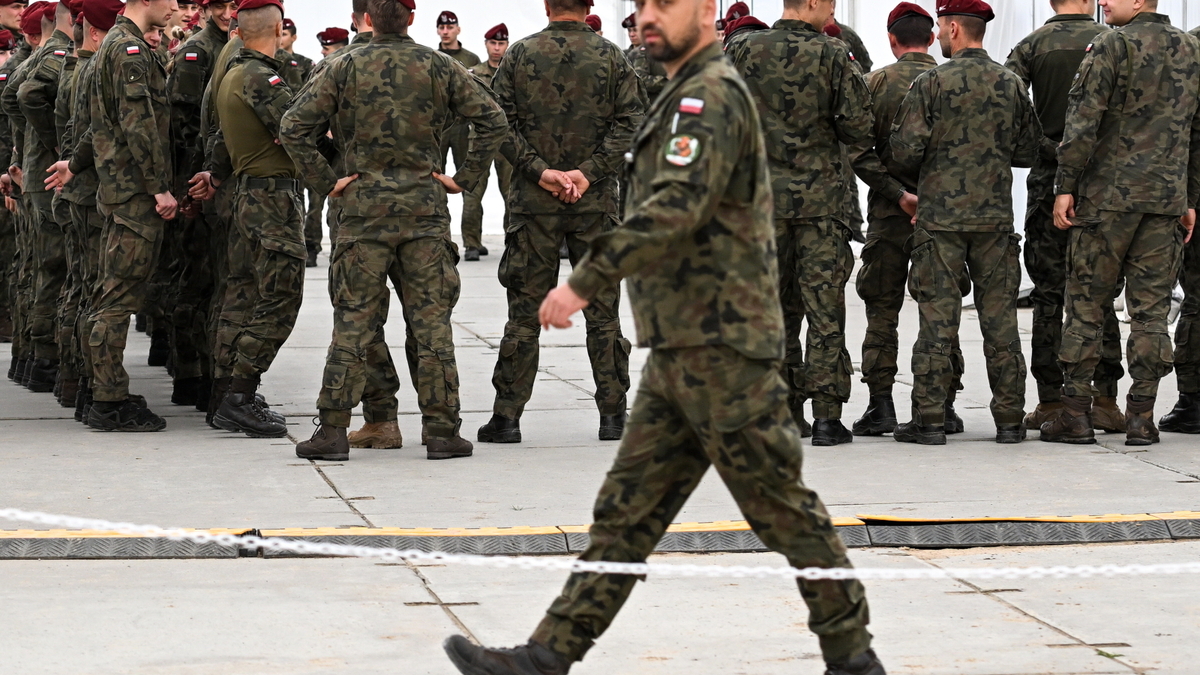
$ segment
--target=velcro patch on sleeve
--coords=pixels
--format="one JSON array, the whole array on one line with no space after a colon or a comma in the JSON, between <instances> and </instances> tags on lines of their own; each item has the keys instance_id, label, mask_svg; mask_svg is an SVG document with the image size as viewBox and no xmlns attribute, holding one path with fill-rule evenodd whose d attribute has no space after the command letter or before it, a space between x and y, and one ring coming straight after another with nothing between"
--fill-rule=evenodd
<instances>
[{"instance_id":1,"label":"velcro patch on sleeve","mask_svg":"<svg viewBox=\"0 0 1200 675\"><path fill-rule=\"evenodd\" d=\"M705 105L705 100L694 98L683 98L680 103L679 112L685 114L699 115L703 112Z\"/></svg>"},{"instance_id":2,"label":"velcro patch on sleeve","mask_svg":"<svg viewBox=\"0 0 1200 675\"><path fill-rule=\"evenodd\" d=\"M268 81L271 86L276 86L282 83L282 78L277 75L273 75Z\"/></svg>"},{"instance_id":3,"label":"velcro patch on sleeve","mask_svg":"<svg viewBox=\"0 0 1200 675\"><path fill-rule=\"evenodd\" d=\"M140 47L136 46L129 46L126 51L128 55L133 55L140 54Z\"/></svg>"},{"instance_id":4,"label":"velcro patch on sleeve","mask_svg":"<svg viewBox=\"0 0 1200 675\"><path fill-rule=\"evenodd\" d=\"M185 53L185 61L198 61L198 53Z\"/></svg>"}]
</instances>

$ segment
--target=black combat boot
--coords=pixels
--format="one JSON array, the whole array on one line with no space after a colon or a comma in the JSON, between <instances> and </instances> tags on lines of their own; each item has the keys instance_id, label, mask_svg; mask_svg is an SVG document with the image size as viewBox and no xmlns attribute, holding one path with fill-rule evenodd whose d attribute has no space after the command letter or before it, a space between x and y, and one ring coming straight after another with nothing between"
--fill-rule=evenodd
<instances>
[{"instance_id":1,"label":"black combat boot","mask_svg":"<svg viewBox=\"0 0 1200 675\"><path fill-rule=\"evenodd\" d=\"M1156 398L1128 396L1127 400L1126 413L1126 446L1147 446L1160 442L1160 434L1154 423L1153 410Z\"/></svg>"},{"instance_id":2,"label":"black combat boot","mask_svg":"<svg viewBox=\"0 0 1200 675\"><path fill-rule=\"evenodd\" d=\"M151 337L151 344L148 355L147 361L147 365L153 367L162 367L167 365L170 358L171 352L169 333L164 330L155 330Z\"/></svg>"},{"instance_id":3,"label":"black combat boot","mask_svg":"<svg viewBox=\"0 0 1200 675\"><path fill-rule=\"evenodd\" d=\"M471 247L465 249L463 256L464 261L480 261L480 252L478 249Z\"/></svg>"},{"instance_id":4,"label":"black combat boot","mask_svg":"<svg viewBox=\"0 0 1200 675\"><path fill-rule=\"evenodd\" d=\"M197 378L189 378L175 379L173 382L173 389L171 401L174 405L194 407L197 403L203 378L195 377Z\"/></svg>"},{"instance_id":5,"label":"black combat boot","mask_svg":"<svg viewBox=\"0 0 1200 675\"><path fill-rule=\"evenodd\" d=\"M477 437L478 442L491 443L518 443L522 441L519 419L512 419L494 413L491 420L479 429Z\"/></svg>"},{"instance_id":6,"label":"black combat boot","mask_svg":"<svg viewBox=\"0 0 1200 675\"><path fill-rule=\"evenodd\" d=\"M478 250L480 255L485 257L489 255L489 251L486 247L481 245Z\"/></svg>"},{"instance_id":7,"label":"black combat boot","mask_svg":"<svg viewBox=\"0 0 1200 675\"><path fill-rule=\"evenodd\" d=\"M72 409L76 408L80 384L80 378L73 373L67 373L60 370L58 386L59 394L57 399L61 407Z\"/></svg>"},{"instance_id":8,"label":"black combat boot","mask_svg":"<svg viewBox=\"0 0 1200 675\"><path fill-rule=\"evenodd\" d=\"M1048 442L1074 444L1092 444L1096 442L1094 429L1090 417L1091 397L1063 396L1062 401L1064 407L1057 416L1043 424L1041 428L1041 440Z\"/></svg>"},{"instance_id":9,"label":"black combat boot","mask_svg":"<svg viewBox=\"0 0 1200 675\"><path fill-rule=\"evenodd\" d=\"M134 326L135 331L141 333L146 333L148 329L148 321L147 316L143 313L138 313L135 315Z\"/></svg>"},{"instance_id":10,"label":"black combat boot","mask_svg":"<svg viewBox=\"0 0 1200 675\"><path fill-rule=\"evenodd\" d=\"M945 424L944 428L947 435L960 434L965 432L965 425L962 419L957 413L955 409L953 400L947 400L945 407Z\"/></svg>"},{"instance_id":11,"label":"black combat boot","mask_svg":"<svg viewBox=\"0 0 1200 675\"><path fill-rule=\"evenodd\" d=\"M214 423L218 428L233 432L241 432L252 438L281 438L287 435L287 426L271 419L259 405L255 397L256 381L252 379L240 378L233 378L228 392L214 415Z\"/></svg>"},{"instance_id":12,"label":"black combat boot","mask_svg":"<svg viewBox=\"0 0 1200 675\"><path fill-rule=\"evenodd\" d=\"M473 444L460 436L456 435L452 438L447 439L429 438L426 445L427 451L427 460L439 460L470 457L473 455Z\"/></svg>"},{"instance_id":13,"label":"black combat boot","mask_svg":"<svg viewBox=\"0 0 1200 675\"><path fill-rule=\"evenodd\" d=\"M131 398L124 401L116 402L94 401L89 412L87 423L89 427L103 431L136 432L158 432L166 428L166 422Z\"/></svg>"},{"instance_id":14,"label":"black combat boot","mask_svg":"<svg viewBox=\"0 0 1200 675\"><path fill-rule=\"evenodd\" d=\"M898 423L894 402L891 392L872 395L867 409L863 416L854 422L852 429L855 436L879 436L892 433Z\"/></svg>"},{"instance_id":15,"label":"black combat boot","mask_svg":"<svg viewBox=\"0 0 1200 675\"><path fill-rule=\"evenodd\" d=\"M1179 399L1173 410L1162 417L1159 422L1159 427L1161 431L1176 433L1193 434L1200 434L1200 394L1180 393Z\"/></svg>"},{"instance_id":16,"label":"black combat boot","mask_svg":"<svg viewBox=\"0 0 1200 675\"><path fill-rule=\"evenodd\" d=\"M58 373L58 363L47 359L34 359L23 384L31 391L38 393L49 393L55 390Z\"/></svg>"},{"instance_id":17,"label":"black combat boot","mask_svg":"<svg viewBox=\"0 0 1200 675\"><path fill-rule=\"evenodd\" d=\"M619 441L622 437L626 419L626 413L622 412L616 415L603 415L600 417L599 436L599 440L604 441Z\"/></svg>"},{"instance_id":18,"label":"black combat boot","mask_svg":"<svg viewBox=\"0 0 1200 675\"><path fill-rule=\"evenodd\" d=\"M828 663L825 675L886 675L885 669L873 650L869 650L847 661L836 663Z\"/></svg>"},{"instance_id":19,"label":"black combat boot","mask_svg":"<svg viewBox=\"0 0 1200 675\"><path fill-rule=\"evenodd\" d=\"M921 425L915 421L898 425L893 432L893 439L898 442L926 445L947 445L946 432L944 426L930 425Z\"/></svg>"},{"instance_id":20,"label":"black combat boot","mask_svg":"<svg viewBox=\"0 0 1200 675\"><path fill-rule=\"evenodd\" d=\"M202 377L195 386L195 393L196 399L194 405L195 409L200 412L208 412L208 410L214 384L211 377Z\"/></svg>"},{"instance_id":21,"label":"black combat boot","mask_svg":"<svg viewBox=\"0 0 1200 675\"><path fill-rule=\"evenodd\" d=\"M318 260L317 258L318 254L318 250L308 250L306 258L306 268L314 268L318 266Z\"/></svg>"},{"instance_id":22,"label":"black combat boot","mask_svg":"<svg viewBox=\"0 0 1200 675\"><path fill-rule=\"evenodd\" d=\"M997 426L996 444L1017 444L1023 442L1027 437L1027 430L1023 424L1008 424Z\"/></svg>"},{"instance_id":23,"label":"black combat boot","mask_svg":"<svg viewBox=\"0 0 1200 675\"><path fill-rule=\"evenodd\" d=\"M815 419L812 428L812 438L811 442L812 446L830 447L853 442L853 434L844 425L840 419Z\"/></svg>"},{"instance_id":24,"label":"black combat boot","mask_svg":"<svg viewBox=\"0 0 1200 675\"><path fill-rule=\"evenodd\" d=\"M572 664L568 659L539 644L532 642L514 648L502 649L491 649L475 645L464 637L456 635L445 640L443 648L456 668L464 675L566 675Z\"/></svg>"},{"instance_id":25,"label":"black combat boot","mask_svg":"<svg viewBox=\"0 0 1200 675\"><path fill-rule=\"evenodd\" d=\"M264 411L269 418L281 424L286 424L286 416L272 410L270 405L261 393L255 393L255 400L260 408Z\"/></svg>"},{"instance_id":26,"label":"black combat boot","mask_svg":"<svg viewBox=\"0 0 1200 675\"><path fill-rule=\"evenodd\" d=\"M232 378L227 377L214 379L205 409L206 415L206 423L211 427L215 429L219 428L214 423L214 417L229 388ZM199 402L197 406L199 409Z\"/></svg>"},{"instance_id":27,"label":"black combat boot","mask_svg":"<svg viewBox=\"0 0 1200 675\"><path fill-rule=\"evenodd\" d=\"M91 398L90 379L81 377L78 394L76 399L74 419L80 423L86 423L88 410L91 403Z\"/></svg>"},{"instance_id":28,"label":"black combat boot","mask_svg":"<svg viewBox=\"0 0 1200 675\"><path fill-rule=\"evenodd\" d=\"M17 373L22 360L14 355L11 360L7 375L8 379L15 382Z\"/></svg>"},{"instance_id":29,"label":"black combat boot","mask_svg":"<svg viewBox=\"0 0 1200 675\"><path fill-rule=\"evenodd\" d=\"M349 447L346 428L321 424L314 433L311 439L297 444L296 449L296 456L303 459L331 461L347 461L349 457Z\"/></svg>"}]
</instances>

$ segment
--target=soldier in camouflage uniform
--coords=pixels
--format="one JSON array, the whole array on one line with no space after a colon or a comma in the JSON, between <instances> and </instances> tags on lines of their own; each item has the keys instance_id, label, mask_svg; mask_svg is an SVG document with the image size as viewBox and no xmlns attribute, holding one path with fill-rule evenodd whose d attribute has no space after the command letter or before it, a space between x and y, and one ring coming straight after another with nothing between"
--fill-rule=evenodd
<instances>
[{"instance_id":1,"label":"soldier in camouflage uniform","mask_svg":"<svg viewBox=\"0 0 1200 675\"><path fill-rule=\"evenodd\" d=\"M625 18L620 25L627 30L631 44L625 51L626 56L641 81L646 97L647 106L655 100L666 84L666 72L661 63L649 58L642 47L636 28L636 12Z\"/></svg>"},{"instance_id":2,"label":"soldier in camouflage uniform","mask_svg":"<svg viewBox=\"0 0 1200 675\"><path fill-rule=\"evenodd\" d=\"M1152 415L1160 379L1171 372L1173 360L1168 324L1172 290L1178 278L1185 239L1190 235L1200 194L1200 43L1154 11L1154 4L1114 0L1105 6L1108 23L1121 28L1098 35L1088 52L1069 95L1063 139L1059 147L1054 224L1070 232L1064 331L1059 356L1064 373L1063 413L1042 425L1042 439L1050 442L1094 443L1091 411L1097 367L1101 357L1105 315L1124 276L1131 331L1127 346L1128 370L1132 380L1126 407L1126 445L1149 445L1160 440Z\"/></svg>"},{"instance_id":3,"label":"soldier in camouflage uniform","mask_svg":"<svg viewBox=\"0 0 1200 675\"><path fill-rule=\"evenodd\" d=\"M1062 337L1064 292L1066 286L1068 233L1056 228L1053 221L1054 181L1058 163L1052 153L1045 153L1036 162L1027 179L1028 197L1024 233L1026 239L1024 249L1025 267L1035 285L1030 297L1034 307L1030 368L1038 384L1039 405L1025 418L1026 429L1037 430L1062 409L1061 395L1063 376L1057 359ZM1047 137L1056 145L1061 141L1067 103L1067 92L1089 45L1104 28L1094 20L1095 4L1094 0L1064 0L1055 7L1057 14L1017 45L1005 64L1031 88L1035 107ZM1099 393L1093 408L1093 420L1097 427L1112 432L1124 432L1124 415L1116 403L1117 384L1122 376L1120 326L1112 305L1105 306L1103 347L1094 385Z\"/></svg>"},{"instance_id":4,"label":"soldier in camouflage uniform","mask_svg":"<svg viewBox=\"0 0 1200 675\"><path fill-rule=\"evenodd\" d=\"M917 173L890 172L882 163L896 114L914 79L938 65L927 49L933 42L933 19L922 7L901 1L888 17L889 40L898 62L867 74L866 78L874 114L874 137L864 146L853 149L855 171L870 188L868 196L868 235L861 255L862 263L855 285L858 294L865 303L867 326L862 352L862 381L868 385L871 398L867 411L853 426L854 435L873 436L891 433L898 424L892 392L898 369L899 334L898 327L909 271L912 218L916 212ZM952 354L956 380L947 392L947 433L962 432L961 420L953 411L953 399L961 387L962 355L956 344Z\"/></svg>"},{"instance_id":5,"label":"soldier in camouflage uniform","mask_svg":"<svg viewBox=\"0 0 1200 675\"><path fill-rule=\"evenodd\" d=\"M294 94L279 73L284 64L270 56L278 52L283 33L283 8L278 0L242 0L238 6L240 35L245 45L236 64L226 73L216 99L221 131L229 163L219 174L235 182L233 224L228 243L227 266L228 272L217 337L230 361L219 365L231 375L230 386L213 418L217 427L259 438L279 438L287 435L287 426L268 414L254 397L259 383L296 323L302 299L305 259L299 174L292 160L277 142L280 121Z\"/></svg>"},{"instance_id":6,"label":"soldier in camouflage uniform","mask_svg":"<svg viewBox=\"0 0 1200 675\"><path fill-rule=\"evenodd\" d=\"M316 267L318 263L317 258L322 249L322 220L325 214L326 197L308 189L307 194L307 209L305 217L305 238L308 255L305 267ZM343 48L349 45L349 32L341 28L330 28L317 34L324 56L323 61L329 59ZM334 214L330 213L328 218L332 236L332 222ZM356 43L364 36L361 32L355 38ZM306 80L313 76L311 70ZM318 66L314 64L314 71Z\"/></svg>"},{"instance_id":7,"label":"soldier in camouflage uniform","mask_svg":"<svg viewBox=\"0 0 1200 675\"><path fill-rule=\"evenodd\" d=\"M919 175L917 225L912 240L912 267L908 286L920 309L919 335L913 349L913 421L897 426L893 438L906 443L945 444L945 405L956 374L954 359L962 311L961 280L965 270L971 277L982 336L998 443L1020 443L1027 435L1023 425L1026 370L1017 323L1016 302L1020 284L1019 235L1014 233L1011 194L1012 166L1030 166L1037 158L1045 139L1023 84L1016 75L991 59L981 46L987 22L995 17L990 7L980 0L946 0L938 5L939 42L948 62L917 77L897 114L888 150L897 170Z\"/></svg>"},{"instance_id":8,"label":"soldier in camouflage uniform","mask_svg":"<svg viewBox=\"0 0 1200 675\"><path fill-rule=\"evenodd\" d=\"M212 364L213 345L208 313L213 304L216 281L211 255L212 240L221 231L200 208L193 208L168 229L164 249L175 258L177 294L172 313L173 386L172 401L175 405L195 406L200 399L209 397L214 375ZM204 169L205 141L201 134L203 94L211 77L217 57L229 39L228 34L234 3L211 0L202 0L208 19L203 29L180 46L172 61L168 82L175 175L174 190L181 195L186 193L190 182Z\"/></svg>"},{"instance_id":9,"label":"soldier in camouflage uniform","mask_svg":"<svg viewBox=\"0 0 1200 675\"><path fill-rule=\"evenodd\" d=\"M6 208L12 228L12 259L6 275L8 307L13 325L11 334L12 344L12 359L8 373L9 379L20 384L32 362L31 347L27 338L27 316L25 278L25 255L26 217L17 206L20 199L20 187L11 177L6 170L0 177L0 182L6 198ZM29 57L41 39L39 18L35 34L24 34L25 21L20 21L22 36L15 51L0 69L0 100L20 67ZM0 148L13 148L14 144L11 123L0 105ZM19 3L0 6L3 16L9 17Z\"/></svg>"},{"instance_id":10,"label":"soldier in camouflage uniform","mask_svg":"<svg viewBox=\"0 0 1200 675\"><path fill-rule=\"evenodd\" d=\"M438 51L451 57L468 69L472 69L482 63L478 56L464 47L458 39L461 29L457 15L450 11L443 11L437 17L437 29L440 40ZM488 254L479 239L474 222L482 219L482 194L463 193L462 227L463 231L464 260L478 260L479 256ZM470 129L468 125L459 121L452 121L451 127L445 131L442 137L442 171L445 171L446 163L449 153L453 153L455 167L461 166L465 160Z\"/></svg>"},{"instance_id":11,"label":"soldier in camouflage uniform","mask_svg":"<svg viewBox=\"0 0 1200 675\"><path fill-rule=\"evenodd\" d=\"M480 442L520 443L519 420L532 393L538 370L540 328L536 314L541 300L558 283L560 251L565 241L572 265L579 261L595 238L615 226L622 160L644 111L640 90L627 59L616 46L594 33L583 20L591 3L586 0L553 0L546 6L551 21L545 29L512 45L493 80L492 87L511 124L510 142L503 149L515 172L508 199L509 220L498 279L507 290L509 314L492 381L496 391L492 419L477 432ZM622 334L619 315L620 289L614 286L599 294L586 313L587 347L596 389L595 399L600 415L600 440L620 440L627 408L629 342ZM563 174L574 182L582 196L573 203L565 203L549 191Z\"/></svg>"},{"instance_id":12,"label":"soldier in camouflage uniform","mask_svg":"<svg viewBox=\"0 0 1200 675\"><path fill-rule=\"evenodd\" d=\"M59 349L59 371L55 394L60 406L71 409L76 406L82 369L81 358L81 345L77 334L81 295L80 276L82 265L82 244L72 222L69 205L58 192L52 192L51 209L56 223L63 234L63 254L65 262L65 274L56 303L55 323L57 331L55 341ZM70 117L72 93L78 61L78 46L83 44L83 27L81 21L73 21L71 27L72 45L62 62L53 105L54 144L49 153L50 168L33 178L35 184L40 178L43 190L53 190L45 185L45 174L53 172L61 150L65 145L65 133ZM71 16L82 16L77 13L82 0L70 5Z\"/></svg>"},{"instance_id":13,"label":"soldier in camouflage uniform","mask_svg":"<svg viewBox=\"0 0 1200 675\"><path fill-rule=\"evenodd\" d=\"M68 5L57 3L48 7L41 20L43 35L48 36L37 50L14 75L0 100L12 126L15 144L9 171L31 177L23 192L22 205L25 209L30 251L27 257L32 275L27 329L34 361L24 384L34 392L49 392L55 389L61 357L57 340L58 300L67 276L64 233L54 216L52 205L53 192L47 191L42 183L47 170L55 161L58 141L54 118L54 108L63 62L70 52L72 18Z\"/></svg>"},{"instance_id":14,"label":"soldier in camouflage uniform","mask_svg":"<svg viewBox=\"0 0 1200 675\"><path fill-rule=\"evenodd\" d=\"M1174 408L1159 421L1159 430L1177 433L1200 434L1200 324L1200 243L1194 238L1185 245L1180 280L1184 293L1184 297L1176 329L1174 349L1174 364L1179 394L1179 398ZM1189 32L1193 37L1200 38L1200 27Z\"/></svg>"},{"instance_id":15,"label":"soldier in camouflage uniform","mask_svg":"<svg viewBox=\"0 0 1200 675\"><path fill-rule=\"evenodd\" d=\"M833 21L839 30L838 40L839 39L845 42L852 56L864 75L873 71L873 62L865 45L858 33L851 27L840 22Z\"/></svg>"},{"instance_id":16,"label":"soldier in camouflage uniform","mask_svg":"<svg viewBox=\"0 0 1200 675\"><path fill-rule=\"evenodd\" d=\"M672 53L671 80L633 141L630 197L623 226L598 237L569 280L546 297L540 320L548 326L568 327L572 315L604 291L626 280L641 345L651 349L625 437L597 498L589 545L580 560L643 563L710 467L715 469L762 540L796 567L849 567L846 551L820 498L801 482L801 442L779 366L784 350L784 319L779 301L768 155L753 96L723 55L702 0L679 0L670 4L648 0L640 5L639 25L655 59ZM449 637L444 646L454 665L465 675L565 675L606 631L639 579L630 575L579 573L572 574L525 646L502 650L482 648L459 636ZM859 581L799 581L830 675L885 675L870 646L867 599Z\"/></svg>"},{"instance_id":17,"label":"soldier in camouflage uniform","mask_svg":"<svg viewBox=\"0 0 1200 675\"><path fill-rule=\"evenodd\" d=\"M16 229L15 214L9 211L6 206L0 203L0 342L12 342L14 338L14 308L11 295L13 291L14 265L17 254ZM8 60L0 66L0 95L2 93L12 69L7 63L23 52L28 52L28 46L20 35L19 26L19 16L25 7L25 3L12 0L0 0L0 27L14 43L3 45L10 50ZM8 126L0 111L0 127ZM14 369L16 364L16 356L14 355Z\"/></svg>"},{"instance_id":18,"label":"soldier in camouflage uniform","mask_svg":"<svg viewBox=\"0 0 1200 675\"><path fill-rule=\"evenodd\" d=\"M282 52L286 52L286 59L279 59L283 65L283 72L286 82L293 93L297 93L311 75L315 66L313 60L303 55L294 52L294 45L298 36L297 26L291 19L285 18L283 23L284 29L284 36L281 45Z\"/></svg>"},{"instance_id":19,"label":"soldier in camouflage uniform","mask_svg":"<svg viewBox=\"0 0 1200 675\"><path fill-rule=\"evenodd\" d=\"M485 174L478 190L478 199L465 199L463 212L462 231L464 250L463 259L469 261L477 261L481 255L487 255L488 251L482 242L483 211L482 206L482 196L486 192L490 176L490 172ZM488 60L470 68L470 72L490 87L492 80L508 48L509 38L507 26L502 23L490 29L485 34L485 44ZM495 158L495 167L502 196L508 196L512 175L512 167L501 155ZM505 223L508 220L506 210Z\"/></svg>"},{"instance_id":20,"label":"soldier in camouflage uniform","mask_svg":"<svg viewBox=\"0 0 1200 675\"><path fill-rule=\"evenodd\" d=\"M871 141L873 120L870 95L844 44L819 32L833 12L832 0L804 0L785 4L784 17L769 30L749 32L732 40L725 51L755 96L764 125L775 197L775 216L781 278L780 293L787 325L787 353L784 366L793 414L802 429L806 426L803 409L805 400L811 400L815 420L812 431L814 445L829 446L852 442L853 437L841 421L843 404L849 399L853 370L845 339L845 289L854 265L850 230L844 220L849 170L842 144L857 145ZM801 341L801 324L808 319L807 343Z\"/></svg>"},{"instance_id":21,"label":"soldier in camouflage uniform","mask_svg":"<svg viewBox=\"0 0 1200 675\"><path fill-rule=\"evenodd\" d=\"M450 234L446 192L473 189L503 140L506 128L503 112L465 68L447 56L416 44L406 31L416 0L369 0L367 13L376 31L369 44L335 58L316 74L283 118L280 140L310 185L329 195L339 214L329 283L334 304L334 339L328 354L318 406L321 424L311 439L296 446L297 455L304 458L344 460L350 456L346 432L353 409L360 403L367 381L367 350L381 329L388 292L386 281L393 266L398 268L398 289L415 340L418 397L428 438L427 455L431 460L471 456L472 445L460 437L458 379L450 317L460 291ZM452 118L464 118L474 125L470 151L454 180L437 172L441 133ZM330 131L346 175L340 178L318 150L318 139Z\"/></svg>"},{"instance_id":22,"label":"soldier in camouflage uniform","mask_svg":"<svg viewBox=\"0 0 1200 675\"><path fill-rule=\"evenodd\" d=\"M175 217L178 205L171 191L170 112L167 102L166 67L143 36L151 29L166 27L175 8L174 0L150 0L142 3L129 3L94 58L95 76L91 93L91 138L99 180L97 202L105 221L102 247L103 261L94 297L89 345L93 366L93 404L88 419L89 426L103 430L130 431L160 431L167 423L128 395L129 380L123 362L130 317L144 306L148 283L156 267L165 221Z\"/></svg>"}]
</instances>

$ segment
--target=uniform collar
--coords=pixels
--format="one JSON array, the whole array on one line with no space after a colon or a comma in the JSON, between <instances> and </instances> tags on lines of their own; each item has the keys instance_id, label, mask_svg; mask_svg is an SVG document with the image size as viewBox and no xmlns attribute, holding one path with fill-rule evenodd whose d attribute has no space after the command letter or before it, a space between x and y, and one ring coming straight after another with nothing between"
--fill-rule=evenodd
<instances>
[{"instance_id":1,"label":"uniform collar","mask_svg":"<svg viewBox=\"0 0 1200 675\"><path fill-rule=\"evenodd\" d=\"M149 43L145 40L143 32L137 24L130 19L123 15L118 15L114 28L120 27L141 42L149 47Z\"/></svg>"},{"instance_id":2,"label":"uniform collar","mask_svg":"<svg viewBox=\"0 0 1200 675\"><path fill-rule=\"evenodd\" d=\"M229 38L228 32L221 30L214 19L209 19L205 27L204 32L208 32L211 36L222 44L227 43Z\"/></svg>"},{"instance_id":3,"label":"uniform collar","mask_svg":"<svg viewBox=\"0 0 1200 675\"><path fill-rule=\"evenodd\" d=\"M1095 23L1095 19L1093 16L1086 14L1060 14L1052 17L1045 22L1047 25L1060 22L1077 21L1087 21Z\"/></svg>"},{"instance_id":4,"label":"uniform collar","mask_svg":"<svg viewBox=\"0 0 1200 675\"><path fill-rule=\"evenodd\" d=\"M551 21L545 30L566 31L591 31L591 29L585 22L579 21Z\"/></svg>"},{"instance_id":5,"label":"uniform collar","mask_svg":"<svg viewBox=\"0 0 1200 675\"><path fill-rule=\"evenodd\" d=\"M63 32L59 30L55 30L50 37L47 43L51 45L56 45L58 44L69 45L73 40Z\"/></svg>"},{"instance_id":6,"label":"uniform collar","mask_svg":"<svg viewBox=\"0 0 1200 675\"><path fill-rule=\"evenodd\" d=\"M780 19L771 27L774 29L791 30L795 30L815 33L819 32L816 27L809 23L798 19Z\"/></svg>"},{"instance_id":7,"label":"uniform collar","mask_svg":"<svg viewBox=\"0 0 1200 675\"><path fill-rule=\"evenodd\" d=\"M252 59L260 61L270 66L272 70L278 71L282 66L282 62L275 58L255 50L243 47L240 52L240 56L245 59Z\"/></svg>"},{"instance_id":8,"label":"uniform collar","mask_svg":"<svg viewBox=\"0 0 1200 675\"><path fill-rule=\"evenodd\" d=\"M374 33L370 31L360 32L353 39L350 44L361 44L369 42L372 40Z\"/></svg>"},{"instance_id":9,"label":"uniform collar","mask_svg":"<svg viewBox=\"0 0 1200 675\"><path fill-rule=\"evenodd\" d=\"M966 58L990 60L990 57L985 49L981 48L965 48L951 55L951 59L962 59Z\"/></svg>"},{"instance_id":10,"label":"uniform collar","mask_svg":"<svg viewBox=\"0 0 1200 675\"><path fill-rule=\"evenodd\" d=\"M898 59L898 62L902 62L909 61L925 63L936 64L936 59L932 56L926 53L914 52L907 52Z\"/></svg>"},{"instance_id":11,"label":"uniform collar","mask_svg":"<svg viewBox=\"0 0 1200 675\"><path fill-rule=\"evenodd\" d=\"M94 55L94 52L92 51L81 49L76 50L76 54L79 60L86 60L90 58Z\"/></svg>"},{"instance_id":12,"label":"uniform collar","mask_svg":"<svg viewBox=\"0 0 1200 675\"><path fill-rule=\"evenodd\" d=\"M1168 15L1152 12L1143 12L1134 16L1130 23L1153 23L1170 24L1170 19Z\"/></svg>"},{"instance_id":13,"label":"uniform collar","mask_svg":"<svg viewBox=\"0 0 1200 675\"><path fill-rule=\"evenodd\" d=\"M391 33L386 33L376 32L371 35L370 41L372 44L379 43L392 43L413 42L413 38L407 34Z\"/></svg>"}]
</instances>

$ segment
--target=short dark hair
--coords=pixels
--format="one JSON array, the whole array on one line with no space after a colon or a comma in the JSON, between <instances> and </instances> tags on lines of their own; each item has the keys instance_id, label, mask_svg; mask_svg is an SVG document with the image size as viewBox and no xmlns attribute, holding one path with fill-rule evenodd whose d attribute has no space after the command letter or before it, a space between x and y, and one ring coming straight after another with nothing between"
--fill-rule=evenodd
<instances>
[{"instance_id":1,"label":"short dark hair","mask_svg":"<svg viewBox=\"0 0 1200 675\"><path fill-rule=\"evenodd\" d=\"M928 46L934 24L932 19L922 16L914 15L902 18L897 21L888 29L889 33L895 37L897 42L902 46L910 48Z\"/></svg>"},{"instance_id":2,"label":"short dark hair","mask_svg":"<svg viewBox=\"0 0 1200 675\"><path fill-rule=\"evenodd\" d=\"M975 16L965 15L954 16L954 19L961 27L967 37L977 41L983 39L986 33L986 22L981 18Z\"/></svg>"},{"instance_id":3,"label":"short dark hair","mask_svg":"<svg viewBox=\"0 0 1200 675\"><path fill-rule=\"evenodd\" d=\"M368 13L368 0L353 0L352 5L352 13L362 16L361 15Z\"/></svg>"},{"instance_id":4,"label":"short dark hair","mask_svg":"<svg viewBox=\"0 0 1200 675\"><path fill-rule=\"evenodd\" d=\"M571 12L588 11L589 6L586 0L547 0L551 10L560 13Z\"/></svg>"},{"instance_id":5,"label":"short dark hair","mask_svg":"<svg viewBox=\"0 0 1200 675\"><path fill-rule=\"evenodd\" d=\"M368 0L366 13L370 16L374 29L378 32L386 34L399 34L407 32L411 10L395 0Z\"/></svg>"}]
</instances>

